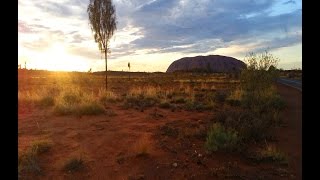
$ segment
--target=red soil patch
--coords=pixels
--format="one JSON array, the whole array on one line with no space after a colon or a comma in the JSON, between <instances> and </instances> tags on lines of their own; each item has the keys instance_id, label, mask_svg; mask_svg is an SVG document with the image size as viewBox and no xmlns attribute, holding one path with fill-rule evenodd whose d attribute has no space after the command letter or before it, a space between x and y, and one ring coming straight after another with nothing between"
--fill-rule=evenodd
<instances>
[{"instance_id":1,"label":"red soil patch","mask_svg":"<svg viewBox=\"0 0 320 180\"><path fill-rule=\"evenodd\" d=\"M276 143L280 149L289 155L289 165L285 166L272 163L255 163L238 153L220 153L206 154L204 147L206 129L212 122L212 116L214 112L205 111L201 112L179 110L174 112L157 108L157 112L160 116L154 116L155 107L147 109L143 112L132 109L125 109L120 106L110 106L117 116L100 115L96 116L54 116L51 109L24 111L19 111L18 132L19 150L24 151L33 139L49 139L53 144L51 149L40 157L40 164L44 175L31 175L25 177L32 179L161 179L223 179L227 178L246 179L301 179L301 93L289 87L278 85L279 92L287 103L287 107L282 114L286 126L275 129ZM72 157L80 157L84 159L85 168L79 172L71 173L62 170L65 163Z\"/></svg>"}]
</instances>

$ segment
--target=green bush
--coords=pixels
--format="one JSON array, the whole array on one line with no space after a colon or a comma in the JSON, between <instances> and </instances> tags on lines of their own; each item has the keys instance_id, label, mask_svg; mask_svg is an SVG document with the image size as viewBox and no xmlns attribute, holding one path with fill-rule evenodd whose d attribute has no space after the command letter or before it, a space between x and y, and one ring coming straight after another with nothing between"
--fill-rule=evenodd
<instances>
[{"instance_id":1,"label":"green bush","mask_svg":"<svg viewBox=\"0 0 320 180\"><path fill-rule=\"evenodd\" d=\"M234 151L238 144L240 139L237 132L233 130L224 128L223 126L218 123L215 123L209 130L207 136L205 146L206 149L210 152L221 150L226 151Z\"/></svg>"},{"instance_id":2,"label":"green bush","mask_svg":"<svg viewBox=\"0 0 320 180\"><path fill-rule=\"evenodd\" d=\"M241 99L242 99L242 104L245 108L249 108L257 112L260 112L264 110L268 111L268 109L273 107L280 108L283 106L276 94L276 90L272 87L275 81L279 76L279 71L275 68L279 60L267 52L257 55L252 53L247 56L245 60L247 63L247 68L242 71L240 76L241 81L240 85L241 91L243 91Z\"/></svg>"},{"instance_id":3,"label":"green bush","mask_svg":"<svg viewBox=\"0 0 320 180\"><path fill-rule=\"evenodd\" d=\"M216 122L220 123L225 127L231 128L236 130L242 138L242 141L246 142L249 141L257 141L261 140L267 136L272 126L272 121L269 119L267 119L271 117L265 116L260 116L256 114L255 114L251 111L222 111L224 112L219 112L215 117Z\"/></svg>"},{"instance_id":4,"label":"green bush","mask_svg":"<svg viewBox=\"0 0 320 180\"><path fill-rule=\"evenodd\" d=\"M283 110L286 106L286 104L284 100L278 95L275 95L273 96L268 99L267 98L266 107L269 107L276 110Z\"/></svg>"},{"instance_id":5,"label":"green bush","mask_svg":"<svg viewBox=\"0 0 320 180\"><path fill-rule=\"evenodd\" d=\"M99 93L98 94L99 100L101 104L110 103L115 103L119 101L121 101L121 99L115 94L111 91L107 91L104 89L99 89Z\"/></svg>"}]
</instances>

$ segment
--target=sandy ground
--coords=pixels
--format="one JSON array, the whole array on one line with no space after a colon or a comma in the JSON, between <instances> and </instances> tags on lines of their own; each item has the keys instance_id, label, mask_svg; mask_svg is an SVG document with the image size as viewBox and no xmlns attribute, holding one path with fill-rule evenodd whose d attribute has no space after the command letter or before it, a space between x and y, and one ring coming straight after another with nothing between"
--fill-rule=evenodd
<instances>
[{"instance_id":1,"label":"sandy ground","mask_svg":"<svg viewBox=\"0 0 320 180\"><path fill-rule=\"evenodd\" d=\"M45 109L19 108L18 121L18 145L19 151L24 151L33 140L45 139L51 141L53 145L49 151L39 157L43 175L25 175L24 179L127 179L301 179L301 152L302 136L301 132L302 108L302 97L299 91L283 85L277 85L280 94L287 103L287 107L283 112L284 126L275 129L275 144L289 156L289 165L285 166L272 163L254 163L241 154L237 153L219 153L207 154L203 147L205 140L203 133L208 124L212 123L212 116L215 112L209 111L195 112L180 110L173 111L151 107L142 112L134 109L124 109L120 104L107 106L117 114L115 115L84 116L80 117L72 116L56 116L52 114L52 109ZM64 164L70 157L83 157L86 167L79 172L72 173L61 170ZM169 127L183 133L183 136L174 134L170 135L163 134L163 127ZM187 134L198 134L197 136L188 137ZM146 150L146 154L141 154L142 149Z\"/></svg>"}]
</instances>

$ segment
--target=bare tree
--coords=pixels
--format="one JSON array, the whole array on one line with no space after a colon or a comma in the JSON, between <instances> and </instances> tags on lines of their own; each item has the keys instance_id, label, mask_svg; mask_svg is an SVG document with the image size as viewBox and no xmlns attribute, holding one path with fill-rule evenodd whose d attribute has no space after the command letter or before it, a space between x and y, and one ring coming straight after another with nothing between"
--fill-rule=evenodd
<instances>
[{"instance_id":1,"label":"bare tree","mask_svg":"<svg viewBox=\"0 0 320 180\"><path fill-rule=\"evenodd\" d=\"M96 43L97 41L99 48L99 50L105 55L106 71L106 91L107 89L107 54L110 53L109 45L109 41L113 34L116 29L116 14L114 5L113 5L111 0L90 0L87 10L89 17L90 24L92 32L94 33L94 38Z\"/></svg>"}]
</instances>

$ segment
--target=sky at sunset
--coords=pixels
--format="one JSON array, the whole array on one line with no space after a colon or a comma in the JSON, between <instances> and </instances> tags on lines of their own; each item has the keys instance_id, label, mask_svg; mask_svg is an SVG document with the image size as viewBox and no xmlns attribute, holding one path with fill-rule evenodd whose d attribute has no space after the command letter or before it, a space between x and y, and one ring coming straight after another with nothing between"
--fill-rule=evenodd
<instances>
[{"instance_id":1,"label":"sky at sunset","mask_svg":"<svg viewBox=\"0 0 320 180\"><path fill-rule=\"evenodd\" d=\"M214 54L230 56L241 60L250 52L260 52L267 50L280 59L278 67L284 69L301 68L302 64L302 7L301 0L113 0L116 9L117 23L117 29L114 35L110 40L111 53L108 57L108 70L128 71L127 63L131 63L131 71L150 72L158 71L165 72L167 68L173 61L183 57ZM93 71L105 71L105 61L98 48L98 44L94 42L93 34L90 28L87 11L89 0L18 0L18 65L27 62L27 68L38 69L72 71L88 71L91 67Z\"/></svg>"}]
</instances>

